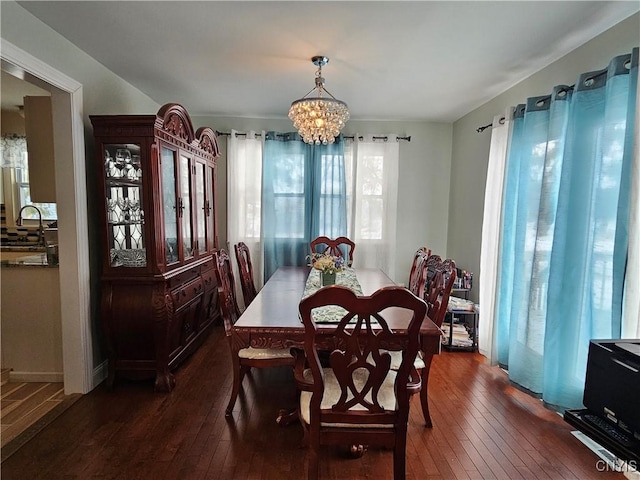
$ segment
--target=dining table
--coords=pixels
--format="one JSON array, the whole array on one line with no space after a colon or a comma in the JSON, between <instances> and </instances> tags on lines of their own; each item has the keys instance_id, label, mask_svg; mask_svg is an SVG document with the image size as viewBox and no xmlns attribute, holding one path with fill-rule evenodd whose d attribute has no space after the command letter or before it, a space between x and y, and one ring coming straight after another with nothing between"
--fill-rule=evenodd
<instances>
[{"instance_id":1,"label":"dining table","mask_svg":"<svg viewBox=\"0 0 640 480\"><path fill-rule=\"evenodd\" d=\"M234 353L245 347L277 349L303 349L304 339L304 326L299 314L299 304L301 299L321 287L319 271L308 267L283 266L279 268L268 280L234 325L231 342ZM374 268L345 268L346 272L339 272L336 283L346 285L362 295L370 295L382 287L398 285L381 270ZM427 427L431 427L428 411L428 399L426 393L428 382L429 370L433 356L440 352L442 332L429 317L425 317L420 332L421 350L425 366L422 372L422 387L424 391L420 397ZM393 315L387 319L390 328L396 332L400 332L408 326L409 316L406 311L404 314ZM332 333L338 320L320 319L316 323L319 332L326 332L327 347L331 348ZM288 423L282 420L281 424Z\"/></svg>"}]
</instances>

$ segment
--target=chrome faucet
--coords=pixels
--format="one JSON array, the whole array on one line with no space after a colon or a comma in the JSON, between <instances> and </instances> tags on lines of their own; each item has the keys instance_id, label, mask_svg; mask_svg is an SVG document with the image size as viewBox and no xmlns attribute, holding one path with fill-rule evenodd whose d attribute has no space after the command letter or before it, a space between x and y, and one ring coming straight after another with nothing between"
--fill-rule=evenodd
<instances>
[{"instance_id":1,"label":"chrome faucet","mask_svg":"<svg viewBox=\"0 0 640 480\"><path fill-rule=\"evenodd\" d=\"M16 224L18 227L23 225L22 213L26 208L31 208L35 209L38 213L39 218L38 237L38 245L44 245L44 230L42 217L42 213L40 209L34 205L25 205L19 210L18 217Z\"/></svg>"}]
</instances>

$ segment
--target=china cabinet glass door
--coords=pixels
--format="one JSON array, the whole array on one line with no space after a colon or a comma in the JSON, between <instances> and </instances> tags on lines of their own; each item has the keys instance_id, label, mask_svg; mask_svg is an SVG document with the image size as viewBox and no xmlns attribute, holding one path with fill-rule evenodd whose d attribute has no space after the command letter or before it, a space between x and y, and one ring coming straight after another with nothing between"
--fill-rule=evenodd
<instances>
[{"instance_id":1,"label":"china cabinet glass door","mask_svg":"<svg viewBox=\"0 0 640 480\"><path fill-rule=\"evenodd\" d=\"M196 206L195 205L197 241L196 244L197 253L200 254L206 253L207 249L206 215L205 192L205 164L201 162L195 162L195 196Z\"/></svg>"},{"instance_id":2,"label":"china cabinet glass door","mask_svg":"<svg viewBox=\"0 0 640 480\"><path fill-rule=\"evenodd\" d=\"M164 216L165 248L166 264L168 265L179 261L178 248L177 197L176 192L176 152L166 147L162 147L161 155L162 175L162 189Z\"/></svg>"},{"instance_id":3,"label":"china cabinet glass door","mask_svg":"<svg viewBox=\"0 0 640 480\"><path fill-rule=\"evenodd\" d=\"M191 180L190 159L184 156L180 156L180 164L179 173L180 177L179 184L180 191L179 204L179 210L178 214L180 218L181 225L182 241L184 252L184 259L192 258L194 254L193 242L192 219L191 190Z\"/></svg>"},{"instance_id":4,"label":"china cabinet glass door","mask_svg":"<svg viewBox=\"0 0 640 480\"><path fill-rule=\"evenodd\" d=\"M213 187L215 182L215 174L213 166L208 165L206 166L205 197L206 232L208 249L212 252L216 247L215 215L215 204L214 191Z\"/></svg>"},{"instance_id":5,"label":"china cabinet glass door","mask_svg":"<svg viewBox=\"0 0 640 480\"><path fill-rule=\"evenodd\" d=\"M147 263L144 234L144 209L142 193L142 183L143 173L140 155L141 149L139 144L105 144L104 148L106 184L107 235L110 249L110 267L145 267Z\"/></svg>"}]
</instances>

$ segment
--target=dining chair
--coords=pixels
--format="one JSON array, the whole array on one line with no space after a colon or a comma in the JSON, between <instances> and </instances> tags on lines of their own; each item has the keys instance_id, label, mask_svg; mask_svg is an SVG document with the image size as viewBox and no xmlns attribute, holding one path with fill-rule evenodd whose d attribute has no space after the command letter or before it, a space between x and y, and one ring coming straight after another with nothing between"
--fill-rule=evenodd
<instances>
[{"instance_id":1,"label":"dining chair","mask_svg":"<svg viewBox=\"0 0 640 480\"><path fill-rule=\"evenodd\" d=\"M427 278L427 271L426 264L427 260L431 254L431 251L423 247L415 252L412 263L411 270L410 269L408 288L412 293L420 298L423 298L426 286Z\"/></svg>"},{"instance_id":2,"label":"dining chair","mask_svg":"<svg viewBox=\"0 0 640 480\"><path fill-rule=\"evenodd\" d=\"M441 327L446 314L450 295L457 276L457 268L454 260L450 259L442 260L441 257L432 255L426 262L427 274L427 280L424 299L427 303L429 307L428 315L437 326Z\"/></svg>"},{"instance_id":3,"label":"dining chair","mask_svg":"<svg viewBox=\"0 0 640 480\"><path fill-rule=\"evenodd\" d=\"M440 328L446 315L450 293L456 278L456 270L455 261L448 259L443 261L441 257L437 255L430 255L425 264L426 274L427 280L423 298L428 306L428 317ZM415 363L415 367L422 380L419 391L420 395L420 402L426 426L432 427L432 421L430 415L428 403L428 382L431 359L425 363L424 358L420 351Z\"/></svg>"},{"instance_id":4,"label":"dining chair","mask_svg":"<svg viewBox=\"0 0 640 480\"><path fill-rule=\"evenodd\" d=\"M259 368L267 368L294 365L294 359L288 349L266 349L249 347L245 348L237 348L242 343L233 338L237 335L234 329L234 325L240 316L240 312L236 300L234 287L235 283L230 258L225 249L214 252L214 268L218 285L219 300L225 331L229 344L231 354L233 374L233 382L231 396L225 412L225 416L231 416L244 376L252 367Z\"/></svg>"},{"instance_id":5,"label":"dining chair","mask_svg":"<svg viewBox=\"0 0 640 480\"><path fill-rule=\"evenodd\" d=\"M311 253L328 253L334 256L345 256L341 246L345 246L347 258L347 266L352 267L354 251L356 246L354 242L345 236L341 236L335 239L331 239L325 236L319 236L310 242ZM321 246L320 250L317 249Z\"/></svg>"},{"instance_id":6,"label":"dining chair","mask_svg":"<svg viewBox=\"0 0 640 480\"><path fill-rule=\"evenodd\" d=\"M245 306L248 306L253 300L257 294L257 292L254 281L253 269L251 259L250 251L247 245L243 242L240 242L234 245L234 249L240 277L240 282Z\"/></svg>"},{"instance_id":7,"label":"dining chair","mask_svg":"<svg viewBox=\"0 0 640 480\"><path fill-rule=\"evenodd\" d=\"M424 299L427 304L429 318L440 328L447 312L449 297L456 278L456 268L455 261L451 259L444 260L438 255L427 254L425 250L419 249L414 256L414 266L410 274L410 281L409 290L416 295ZM422 381L412 393L420 393L420 402L426 426L433 427L428 406L427 388L430 365L430 361L425 363L423 354L419 350L414 363L415 374L421 377ZM391 352L393 369L399 368L401 357L397 352Z\"/></svg>"},{"instance_id":8,"label":"dining chair","mask_svg":"<svg viewBox=\"0 0 640 480\"><path fill-rule=\"evenodd\" d=\"M393 468L395 480L405 479L406 445L410 389L416 387L410 383L414 359L419 349L420 329L427 312L426 303L401 286L383 287L370 296L358 296L348 288L341 286L329 286L321 289L300 301L299 310L304 326L304 348L305 358L296 362L295 377L300 389L299 413L304 432L304 442L308 447L308 479L318 479L320 447L326 445L376 445L393 448ZM326 334L315 323L312 311L318 307L344 308L344 315L327 341ZM410 312L406 332L392 331L387 322L388 317L398 312L397 308ZM391 369L390 350L403 351L402 360L397 371ZM328 365L323 366L319 354L329 348Z\"/></svg>"}]
</instances>

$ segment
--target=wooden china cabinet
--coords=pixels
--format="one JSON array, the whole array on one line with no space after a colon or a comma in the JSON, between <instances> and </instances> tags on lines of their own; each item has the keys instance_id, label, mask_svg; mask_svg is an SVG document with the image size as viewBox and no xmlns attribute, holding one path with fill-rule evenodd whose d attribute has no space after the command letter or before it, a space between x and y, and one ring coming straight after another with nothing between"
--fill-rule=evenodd
<instances>
[{"instance_id":1,"label":"wooden china cabinet","mask_svg":"<svg viewBox=\"0 0 640 480\"><path fill-rule=\"evenodd\" d=\"M185 109L177 104L166 104L154 115L107 115L91 116L99 167L99 195L102 238L101 314L107 342L109 361L108 386L112 387L116 376L134 379L155 378L155 391L168 392L176 385L172 370L200 345L218 316L217 291L212 256L218 245L215 202L216 162L219 153L215 131L207 127L194 132L191 120Z\"/></svg>"}]
</instances>

